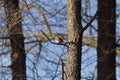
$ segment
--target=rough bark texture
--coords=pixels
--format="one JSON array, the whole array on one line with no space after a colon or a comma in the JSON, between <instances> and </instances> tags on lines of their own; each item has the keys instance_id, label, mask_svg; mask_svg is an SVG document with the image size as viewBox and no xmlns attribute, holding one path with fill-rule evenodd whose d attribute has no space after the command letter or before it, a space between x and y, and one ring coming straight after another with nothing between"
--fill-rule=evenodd
<instances>
[{"instance_id":1,"label":"rough bark texture","mask_svg":"<svg viewBox=\"0 0 120 80\"><path fill-rule=\"evenodd\" d=\"M115 5L116 7L116 1L114 0L98 0L98 6L99 10L98 19L98 45L97 49L98 53L98 76L97 80L116 80L116 74L115 74L116 72L115 67L116 69L115 62L116 51L115 53L116 46L116 42L115 44L116 40L115 35L116 31L115 33L116 24L115 9L116 11Z\"/></svg>"},{"instance_id":2,"label":"rough bark texture","mask_svg":"<svg viewBox=\"0 0 120 80\"><path fill-rule=\"evenodd\" d=\"M10 41L11 45L11 62L12 76L12 80L26 80L26 64L25 66L26 58L25 60L26 56L24 46L24 39L22 29L22 25L21 20L22 22L21 14L19 10L19 0L4 0L4 2L6 10L7 17L7 21L9 32Z\"/></svg>"},{"instance_id":3,"label":"rough bark texture","mask_svg":"<svg viewBox=\"0 0 120 80\"><path fill-rule=\"evenodd\" d=\"M82 41L82 35L83 31L82 33L81 17L81 0L68 0L67 2L68 22L68 43L69 41L68 50L67 63L66 70L66 74L67 80L80 80L81 78L81 73L80 75L81 67L81 57Z\"/></svg>"}]
</instances>

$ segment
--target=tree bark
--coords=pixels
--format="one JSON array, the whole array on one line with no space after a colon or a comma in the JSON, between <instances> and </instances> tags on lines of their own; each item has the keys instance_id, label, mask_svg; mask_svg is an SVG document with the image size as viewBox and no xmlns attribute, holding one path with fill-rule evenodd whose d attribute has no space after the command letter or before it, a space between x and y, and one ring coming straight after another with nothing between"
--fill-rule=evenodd
<instances>
[{"instance_id":1,"label":"tree bark","mask_svg":"<svg viewBox=\"0 0 120 80\"><path fill-rule=\"evenodd\" d=\"M116 50L115 52L116 46L116 38L115 36L116 32L115 27L116 29L116 15L115 17L116 13L115 15L116 5L116 1L114 0L98 0L98 6L99 10L98 17L98 44L97 49L98 55L97 53L98 63L98 69L97 76L98 74L97 80L116 80L116 72L115 68L116 68L115 64Z\"/></svg>"},{"instance_id":2,"label":"tree bark","mask_svg":"<svg viewBox=\"0 0 120 80\"><path fill-rule=\"evenodd\" d=\"M69 41L68 48L68 54L67 58L66 71L66 76L67 80L80 80L81 78L81 71L80 73L81 69L81 58L82 42L82 34L83 34L81 22L81 0L67 0L67 8L68 12L67 10L68 14L67 13L68 17L67 15L68 19L68 43Z\"/></svg>"},{"instance_id":3,"label":"tree bark","mask_svg":"<svg viewBox=\"0 0 120 80\"><path fill-rule=\"evenodd\" d=\"M8 31L10 39L11 47L11 62L12 76L12 80L26 80L26 62L25 64L26 60L26 56L24 46L24 40L22 28L22 18L19 7L19 0L4 0L4 4L6 9L7 19L7 27L9 31L9 33Z\"/></svg>"}]
</instances>

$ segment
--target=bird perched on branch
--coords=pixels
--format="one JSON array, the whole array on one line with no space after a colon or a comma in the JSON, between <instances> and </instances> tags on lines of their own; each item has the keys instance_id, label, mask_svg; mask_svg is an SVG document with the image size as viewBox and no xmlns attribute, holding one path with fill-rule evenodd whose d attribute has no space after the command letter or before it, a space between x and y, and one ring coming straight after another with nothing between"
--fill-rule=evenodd
<instances>
[{"instance_id":1,"label":"bird perched on branch","mask_svg":"<svg viewBox=\"0 0 120 80\"><path fill-rule=\"evenodd\" d=\"M64 43L63 39L58 36L55 36L55 39L56 43L60 43L58 44Z\"/></svg>"}]
</instances>

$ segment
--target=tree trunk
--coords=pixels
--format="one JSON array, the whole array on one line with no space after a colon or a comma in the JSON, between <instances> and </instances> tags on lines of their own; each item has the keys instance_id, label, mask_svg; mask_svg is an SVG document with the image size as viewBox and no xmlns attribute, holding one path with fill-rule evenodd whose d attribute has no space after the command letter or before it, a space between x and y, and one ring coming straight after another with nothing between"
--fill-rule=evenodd
<instances>
[{"instance_id":1,"label":"tree trunk","mask_svg":"<svg viewBox=\"0 0 120 80\"><path fill-rule=\"evenodd\" d=\"M116 80L116 72L115 67L116 69L115 63L116 51L115 53L116 49L115 51L116 47L116 40L115 36L116 30L115 31L116 25L116 18L115 14L116 6L116 1L114 0L98 0L98 6L99 10L98 17L98 44L97 48L98 56L97 54L98 60L98 71L97 76L98 74L97 80Z\"/></svg>"},{"instance_id":2,"label":"tree trunk","mask_svg":"<svg viewBox=\"0 0 120 80\"><path fill-rule=\"evenodd\" d=\"M9 31L9 34L11 46L11 62L12 76L12 80L26 80L26 62L25 64L26 60L26 56L24 46L24 39L22 29L22 18L19 8L19 0L4 0L4 4L6 9L7 19L7 23L8 27L7 27Z\"/></svg>"},{"instance_id":3,"label":"tree trunk","mask_svg":"<svg viewBox=\"0 0 120 80\"><path fill-rule=\"evenodd\" d=\"M80 74L81 68L81 58L82 42L82 36L83 30L82 32L81 17L81 0L68 0L67 3L67 8L68 12L67 10L68 14L67 13L68 17L68 43L69 41L68 48L68 54L67 58L66 71L66 76L67 80L80 80L81 78L81 72Z\"/></svg>"}]
</instances>

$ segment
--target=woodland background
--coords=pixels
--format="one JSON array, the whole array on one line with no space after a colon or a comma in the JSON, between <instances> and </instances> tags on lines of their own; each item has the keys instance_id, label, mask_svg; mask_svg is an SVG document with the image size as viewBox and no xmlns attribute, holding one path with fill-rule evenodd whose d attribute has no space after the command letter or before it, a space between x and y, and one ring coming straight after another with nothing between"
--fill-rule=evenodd
<instances>
[{"instance_id":1,"label":"woodland background","mask_svg":"<svg viewBox=\"0 0 120 80\"><path fill-rule=\"evenodd\" d=\"M120 78L120 29L120 0L0 0L0 80L58 80L119 80ZM54 37L58 36L63 39L65 43L56 44Z\"/></svg>"}]
</instances>

